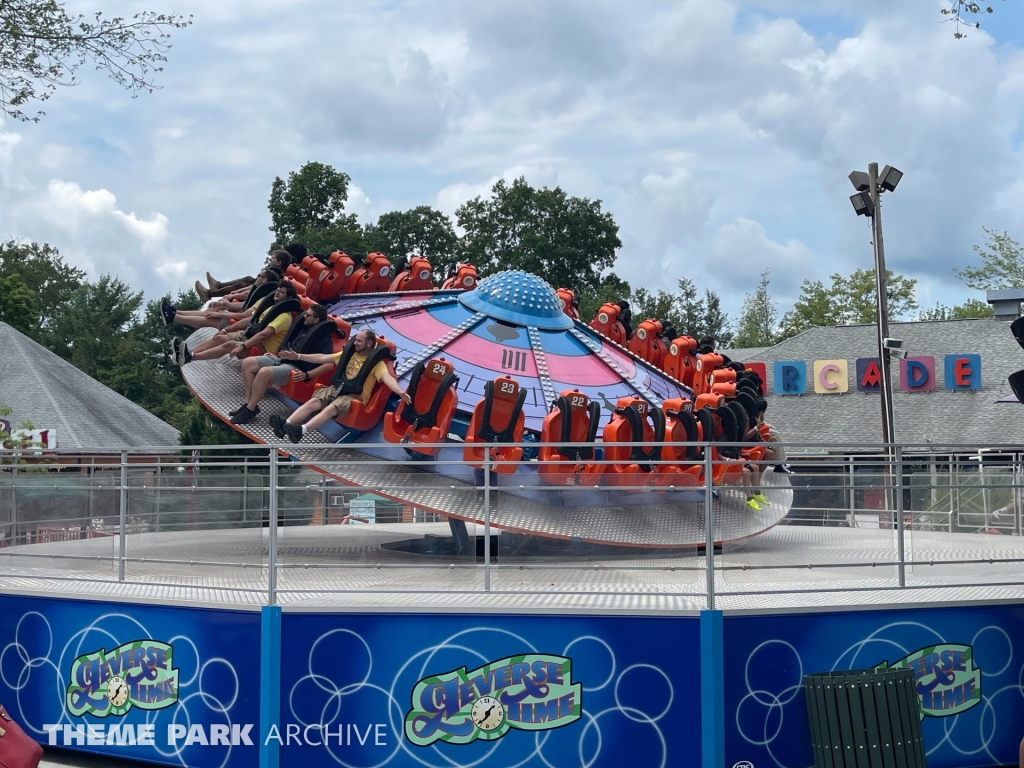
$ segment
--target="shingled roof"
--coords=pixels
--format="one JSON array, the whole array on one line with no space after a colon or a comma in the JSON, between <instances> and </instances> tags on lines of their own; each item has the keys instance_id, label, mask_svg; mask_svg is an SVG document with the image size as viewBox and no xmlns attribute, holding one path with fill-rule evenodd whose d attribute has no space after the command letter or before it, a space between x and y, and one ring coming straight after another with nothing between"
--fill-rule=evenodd
<instances>
[{"instance_id":1,"label":"shingled roof","mask_svg":"<svg viewBox=\"0 0 1024 768\"><path fill-rule=\"evenodd\" d=\"M936 357L936 388L930 392L900 392L897 361L892 364L896 440L903 443L1024 444L1024 405L995 401L1012 393L1006 377L1024 367L1024 352L1012 336L1009 322L992 319L890 323L890 336L903 339L910 356L929 355ZM879 394L857 392L856 358L877 357L877 328L874 324L814 328L767 349L723 351L738 362L765 362L768 376L768 421L778 428L784 440L829 443L880 442L882 438ZM944 390L943 362L945 354L980 354L982 358L982 384L978 391ZM814 359L847 359L850 391L844 394L816 395L811 378ZM774 395L773 363L794 360L805 360L808 374L807 395Z\"/></svg>"},{"instance_id":2,"label":"shingled roof","mask_svg":"<svg viewBox=\"0 0 1024 768\"><path fill-rule=\"evenodd\" d=\"M7 324L0 323L0 404L12 409L8 419L15 428L23 422L30 422L38 429L54 429L57 433L57 448L91 451L141 447L174 446L179 442L179 431L94 379Z\"/></svg>"}]
</instances>

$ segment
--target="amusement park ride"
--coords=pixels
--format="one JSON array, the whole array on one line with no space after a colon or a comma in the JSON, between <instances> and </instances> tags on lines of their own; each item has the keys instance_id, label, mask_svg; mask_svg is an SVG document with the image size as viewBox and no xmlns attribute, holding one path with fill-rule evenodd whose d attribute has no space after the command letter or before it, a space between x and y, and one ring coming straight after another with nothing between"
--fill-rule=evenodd
<instances>
[{"instance_id":1,"label":"amusement park ride","mask_svg":"<svg viewBox=\"0 0 1024 768\"><path fill-rule=\"evenodd\" d=\"M428 260L414 256L393 278L387 258L371 253L360 266L342 252L323 258L308 256L285 274L300 295L273 306L274 283L254 288L248 300L270 310L263 321L284 311L296 315L316 302L328 307L329 316L303 339L309 349L320 334L330 335L335 352L350 353L354 335L365 328L376 333L377 347L364 365L367 371L382 360L412 398L406 405L379 383L365 406L356 399L348 415L306 435L301 444L281 449L339 480L457 520L482 521L482 505L473 490L485 483L491 488L491 523L498 528L543 536L625 546L678 547L705 543L705 488L716 494L715 541L732 541L761 533L782 520L793 496L784 476L766 472L759 482L771 502L758 513L744 504L743 465L763 459L764 447L736 447L754 425L763 384L758 377L684 336L667 339L663 322L644 319L630 337L619 304L604 304L588 326L580 322L574 293L522 271L504 271L480 280L473 265L460 264L437 290ZM230 425L228 411L237 404L241 384L235 360L193 361L182 368L187 385L211 411ZM258 442L279 443L264 419L290 413L330 380L330 373L310 382L292 380L263 401L260 419L235 428ZM198 330L189 345L209 337L212 329Z\"/></svg>"}]
</instances>

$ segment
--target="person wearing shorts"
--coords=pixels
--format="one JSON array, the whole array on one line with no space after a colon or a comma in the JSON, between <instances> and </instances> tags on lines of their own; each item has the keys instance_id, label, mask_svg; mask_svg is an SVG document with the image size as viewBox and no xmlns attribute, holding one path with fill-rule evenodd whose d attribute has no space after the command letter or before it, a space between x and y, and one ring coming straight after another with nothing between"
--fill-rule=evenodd
<instances>
[{"instance_id":1,"label":"person wearing shorts","mask_svg":"<svg viewBox=\"0 0 1024 768\"><path fill-rule=\"evenodd\" d=\"M336 386L328 386L317 390L309 400L295 411L286 421L274 416L270 420L271 427L279 438L287 437L293 442L298 443L308 430L316 429L334 418L345 418L357 398L366 407L377 384L382 384L408 404L412 401L388 370L384 362L379 362L367 376L362 391L357 395L338 395ZM356 334L352 340L354 354L350 357L343 376L350 380L357 377L363 364L377 344L376 336L372 330L364 329ZM282 351L281 356L286 361L312 362L316 364L338 366L343 352L326 355L297 354L290 351Z\"/></svg>"},{"instance_id":2,"label":"person wearing shorts","mask_svg":"<svg viewBox=\"0 0 1024 768\"><path fill-rule=\"evenodd\" d=\"M236 424L249 423L259 412L258 404L271 384L280 388L293 379L297 381L310 380L331 370L330 364L318 366L313 363L283 360L278 354L270 353L244 359L241 364L245 400L241 406L230 413L231 421ZM295 322L302 323L303 328L290 343L287 349L301 349L305 344L308 335L317 324L327 319L327 311L322 305L314 305L299 316ZM332 350L332 340L330 334L321 334L307 352L315 354L329 354Z\"/></svg>"},{"instance_id":3,"label":"person wearing shorts","mask_svg":"<svg viewBox=\"0 0 1024 768\"><path fill-rule=\"evenodd\" d=\"M268 323L266 327L250 337L246 338L246 329L235 331L220 331L211 338L192 349L176 337L172 341L172 352L182 366L194 360L211 360L227 355L241 359L247 357L249 347L257 347L264 353L276 353L288 332L292 322L291 313L283 312ZM274 301L263 313L270 312L273 306L289 298L296 298L296 291L292 283L281 283L273 295ZM250 317L248 325L259 323L263 315Z\"/></svg>"}]
</instances>

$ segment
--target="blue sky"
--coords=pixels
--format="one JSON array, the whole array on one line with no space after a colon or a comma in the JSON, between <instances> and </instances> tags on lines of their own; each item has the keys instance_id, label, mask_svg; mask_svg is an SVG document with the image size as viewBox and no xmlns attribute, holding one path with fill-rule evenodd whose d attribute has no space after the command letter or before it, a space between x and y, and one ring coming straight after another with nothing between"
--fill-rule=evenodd
<instances>
[{"instance_id":1,"label":"blue sky","mask_svg":"<svg viewBox=\"0 0 1024 768\"><path fill-rule=\"evenodd\" d=\"M83 69L83 84L55 95L38 125L8 122L0 129L0 236L48 241L92 274L114 273L153 296L188 285L208 269L217 274L251 273L263 259L270 239L266 202L272 179L315 159L349 172L355 185L348 209L367 222L386 212L427 203L452 215L460 203L489 189L496 179L524 175L531 182L602 200L619 224L624 245L615 270L636 286L671 289L682 275L719 292L733 313L767 267L781 312L791 305L802 281L871 265L868 224L851 213L847 173L872 161L894 164L907 174L898 190L884 201L889 266L918 279L921 305L960 302L973 295L951 273L972 260L984 226L1024 237L1024 168L1021 163L1024 74L1024 10L1019 3L993 0L997 12L960 42L938 12L943 0L709 0L605 2L598 0L463 0L352 2L317 0L224 0L213 5L187 0L172 10L195 15L195 26L177 33L159 92L133 100L99 74ZM115 1L73 6L126 15L149 5Z\"/></svg>"}]
</instances>

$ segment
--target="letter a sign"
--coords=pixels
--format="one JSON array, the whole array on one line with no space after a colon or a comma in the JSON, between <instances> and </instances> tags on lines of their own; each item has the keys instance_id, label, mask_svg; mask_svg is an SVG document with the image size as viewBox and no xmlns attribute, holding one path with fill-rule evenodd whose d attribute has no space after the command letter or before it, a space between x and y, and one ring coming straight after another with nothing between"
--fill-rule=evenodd
<instances>
[{"instance_id":1,"label":"letter a sign","mask_svg":"<svg viewBox=\"0 0 1024 768\"><path fill-rule=\"evenodd\" d=\"M881 377L880 368L878 358L858 358L856 362L856 378L858 391L865 392L880 392Z\"/></svg>"}]
</instances>

